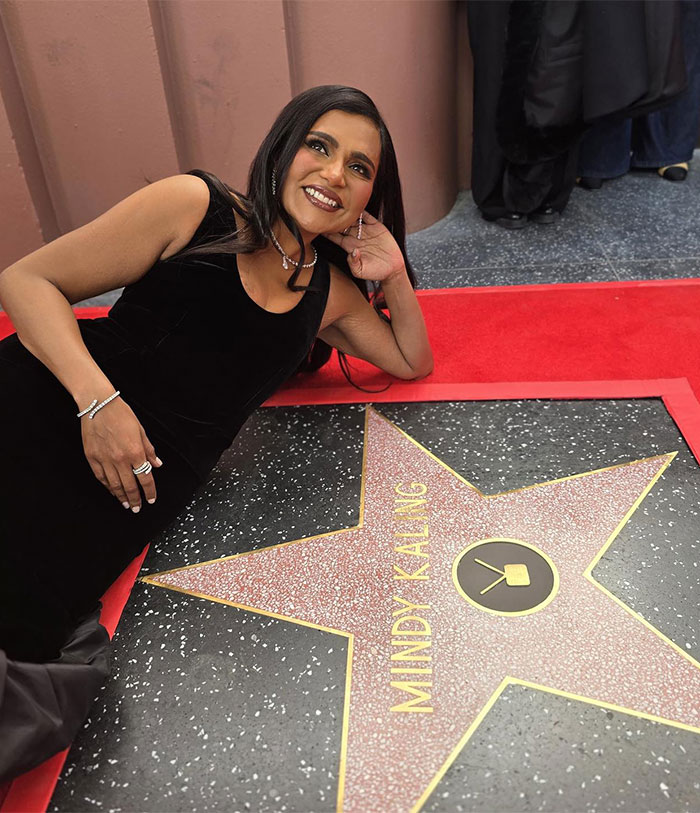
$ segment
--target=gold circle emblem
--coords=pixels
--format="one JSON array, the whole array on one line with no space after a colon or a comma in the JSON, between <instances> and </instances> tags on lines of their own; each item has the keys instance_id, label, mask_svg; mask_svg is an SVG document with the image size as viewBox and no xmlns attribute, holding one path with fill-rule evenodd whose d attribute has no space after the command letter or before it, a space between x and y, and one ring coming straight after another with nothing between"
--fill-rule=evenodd
<instances>
[{"instance_id":1,"label":"gold circle emblem","mask_svg":"<svg viewBox=\"0 0 700 813\"><path fill-rule=\"evenodd\" d=\"M558 572L552 560L538 548L521 540L510 538L488 538L471 544L455 558L452 570L453 580L458 591L469 603L481 610L499 615L512 616L527 615L543 609L556 595L559 585Z\"/></svg>"}]
</instances>

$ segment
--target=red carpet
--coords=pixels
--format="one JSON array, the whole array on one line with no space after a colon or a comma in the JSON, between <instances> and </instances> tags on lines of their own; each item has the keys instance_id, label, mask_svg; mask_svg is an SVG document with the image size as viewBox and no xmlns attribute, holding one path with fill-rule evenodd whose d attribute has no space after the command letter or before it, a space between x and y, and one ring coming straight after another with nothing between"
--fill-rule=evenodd
<instances>
[{"instance_id":1,"label":"red carpet","mask_svg":"<svg viewBox=\"0 0 700 813\"><path fill-rule=\"evenodd\" d=\"M315 374L297 377L270 400L267 405L463 399L661 397L699 460L700 456L700 279L669 281L594 283L438 290L419 292L436 360L433 374L422 382L394 382L385 393L367 394L348 385L334 362ZM12 783L1 811L45 811L65 758L65 752ZM105 596L103 622L113 632L141 563L138 557ZM355 382L372 390L383 386L389 379L366 364L356 362ZM80 309L79 316L94 318L106 314L106 308ZM0 339L13 329L4 314L0 313Z\"/></svg>"},{"instance_id":2,"label":"red carpet","mask_svg":"<svg viewBox=\"0 0 700 813\"><path fill-rule=\"evenodd\" d=\"M435 357L435 370L425 383L438 384L545 381L633 380L687 377L696 394L700 395L700 279L687 280L492 287L465 289L448 289L420 292L420 300L429 330ZM336 365L331 363L314 375L296 379L272 399L270 404L293 403L295 395L311 396L313 391L325 402L326 394L317 390L342 389L333 393L341 400L365 401L371 397L349 390ZM355 382L373 388L389 379L358 361ZM395 381L390 389L392 400L401 400L396 390L417 385Z\"/></svg>"}]
</instances>

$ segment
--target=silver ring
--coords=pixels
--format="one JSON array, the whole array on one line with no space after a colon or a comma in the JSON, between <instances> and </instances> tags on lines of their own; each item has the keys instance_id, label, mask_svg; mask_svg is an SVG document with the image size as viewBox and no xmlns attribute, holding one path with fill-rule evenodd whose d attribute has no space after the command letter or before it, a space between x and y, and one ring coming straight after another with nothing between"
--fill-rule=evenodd
<instances>
[{"instance_id":1,"label":"silver ring","mask_svg":"<svg viewBox=\"0 0 700 813\"><path fill-rule=\"evenodd\" d=\"M132 472L136 475L149 474L152 470L152 465L148 460L140 466L136 468L132 468Z\"/></svg>"}]
</instances>

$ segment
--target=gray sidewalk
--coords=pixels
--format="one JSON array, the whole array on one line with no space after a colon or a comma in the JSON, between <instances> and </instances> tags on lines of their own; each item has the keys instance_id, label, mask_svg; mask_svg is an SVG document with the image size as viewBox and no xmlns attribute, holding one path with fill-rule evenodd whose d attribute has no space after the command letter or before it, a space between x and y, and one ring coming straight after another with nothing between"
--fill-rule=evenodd
<instances>
[{"instance_id":1,"label":"gray sidewalk","mask_svg":"<svg viewBox=\"0 0 700 813\"><path fill-rule=\"evenodd\" d=\"M576 187L561 219L554 225L531 225L519 231L510 231L481 219L469 192L462 192L451 212L440 221L408 238L408 251L422 288L469 286L695 277L700 276L700 231L697 224L700 207L700 151L695 152L695 165L684 182L674 183L660 178L656 172L633 172L614 180L605 182L600 190L589 191Z\"/></svg>"}]
</instances>

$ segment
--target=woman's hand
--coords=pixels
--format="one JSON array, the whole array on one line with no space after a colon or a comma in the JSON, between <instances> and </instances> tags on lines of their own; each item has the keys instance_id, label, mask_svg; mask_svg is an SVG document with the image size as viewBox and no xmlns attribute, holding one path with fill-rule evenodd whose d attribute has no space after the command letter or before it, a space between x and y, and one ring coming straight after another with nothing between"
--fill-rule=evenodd
<instances>
[{"instance_id":1,"label":"woman's hand","mask_svg":"<svg viewBox=\"0 0 700 813\"><path fill-rule=\"evenodd\" d=\"M156 488L152 473L134 475L132 468L137 468L147 461L155 468L162 465L142 426L128 405L119 397L96 413L92 421L87 414L81 419L83 444L86 457L95 476L124 506L136 513L141 509L140 486L148 502L153 503L156 499Z\"/></svg>"},{"instance_id":2,"label":"woman's hand","mask_svg":"<svg viewBox=\"0 0 700 813\"><path fill-rule=\"evenodd\" d=\"M381 282L385 304L390 312L390 322L381 319L372 305L347 275L331 266L331 285L320 338L340 351L368 361L396 377L413 380L426 376L433 370L433 359L423 317L407 271L403 255L396 241L387 228L373 216L365 212L362 239L347 234L329 233L323 235L348 253L348 264L354 277Z\"/></svg>"},{"instance_id":3,"label":"woman's hand","mask_svg":"<svg viewBox=\"0 0 700 813\"><path fill-rule=\"evenodd\" d=\"M362 212L363 226L361 240L351 233L327 233L323 236L338 245L348 253L348 263L354 277L382 282L393 276L405 273L403 256L398 245L389 231L381 222L367 212ZM356 226L349 228L356 233Z\"/></svg>"}]
</instances>

